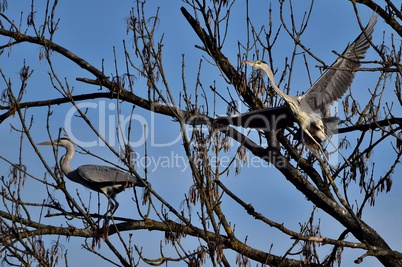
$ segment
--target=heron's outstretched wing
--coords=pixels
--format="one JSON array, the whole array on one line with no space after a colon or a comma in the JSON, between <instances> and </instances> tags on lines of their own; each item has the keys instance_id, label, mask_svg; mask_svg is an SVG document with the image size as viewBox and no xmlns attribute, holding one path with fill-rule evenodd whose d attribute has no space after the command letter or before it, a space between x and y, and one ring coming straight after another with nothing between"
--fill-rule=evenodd
<instances>
[{"instance_id":1,"label":"heron's outstretched wing","mask_svg":"<svg viewBox=\"0 0 402 267\"><path fill-rule=\"evenodd\" d=\"M367 36L371 41L371 36L374 30L374 25L376 24L377 16L373 16L369 22L365 29L365 34L362 32L351 45L348 46L342 54L331 66L312 86L302 97L301 95L300 105L309 108L313 111L324 110L335 101L341 98L351 84L355 74L354 70L360 67L361 63L358 61L364 58L366 52L369 47L369 42L366 37Z\"/></svg>"},{"instance_id":2,"label":"heron's outstretched wing","mask_svg":"<svg viewBox=\"0 0 402 267\"><path fill-rule=\"evenodd\" d=\"M127 173L115 168L106 166L92 165L83 165L78 167L76 171L79 176L87 183L89 187L93 189L94 186L98 188L108 186L118 185L133 186L137 186L144 187L144 184L137 178Z\"/></svg>"},{"instance_id":3,"label":"heron's outstretched wing","mask_svg":"<svg viewBox=\"0 0 402 267\"><path fill-rule=\"evenodd\" d=\"M240 126L246 128L252 128L264 130L272 130L286 127L287 126L293 124L293 117L289 113L287 106L281 106L275 107L262 109L248 112L232 116L218 117L212 122L225 125L229 125Z\"/></svg>"}]
</instances>

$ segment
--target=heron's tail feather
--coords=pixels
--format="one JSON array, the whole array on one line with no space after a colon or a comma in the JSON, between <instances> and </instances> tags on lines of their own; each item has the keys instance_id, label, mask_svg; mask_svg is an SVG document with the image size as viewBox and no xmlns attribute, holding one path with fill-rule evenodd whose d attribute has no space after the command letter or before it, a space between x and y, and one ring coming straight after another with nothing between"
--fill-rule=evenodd
<instances>
[{"instance_id":1,"label":"heron's tail feather","mask_svg":"<svg viewBox=\"0 0 402 267\"><path fill-rule=\"evenodd\" d=\"M323 117L322 120L325 129L325 133L329 138L333 135L337 133L338 129L338 125L340 120L338 117Z\"/></svg>"}]
</instances>

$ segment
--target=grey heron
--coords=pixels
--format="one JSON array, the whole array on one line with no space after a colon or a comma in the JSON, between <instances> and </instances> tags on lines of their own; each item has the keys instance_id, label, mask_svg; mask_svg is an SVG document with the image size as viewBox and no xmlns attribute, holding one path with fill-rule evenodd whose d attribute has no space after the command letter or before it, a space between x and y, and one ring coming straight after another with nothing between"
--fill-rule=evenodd
<instances>
[{"instance_id":1,"label":"grey heron","mask_svg":"<svg viewBox=\"0 0 402 267\"><path fill-rule=\"evenodd\" d=\"M355 73L354 71L361 66L360 59L364 58L365 54L369 47L371 38L377 18L377 16L373 16L364 30L345 50L342 54L306 92L300 96L290 96L279 89L275 83L274 76L272 71L268 64L261 60L253 61L243 61L244 63L256 68L263 70L267 75L274 91L285 101L285 105L277 107L256 110L245 113L232 116L219 117L211 121L214 123L229 124L243 127L264 129L281 128L285 125L289 124L289 117L298 123L303 132L315 143L322 149L321 143L329 138L337 128L339 118L335 117L327 117L329 106L341 98L352 83Z\"/></svg>"},{"instance_id":2,"label":"grey heron","mask_svg":"<svg viewBox=\"0 0 402 267\"><path fill-rule=\"evenodd\" d=\"M348 46L342 54L320 78L301 96L289 96L277 87L272 70L264 61L257 60L252 62L248 61L243 62L256 68L263 70L267 75L273 90L285 101L285 105L291 115L308 137L322 149L320 143L328 139L328 128L333 128L334 124L339 119L335 117L327 117L329 106L342 97L352 82L354 77L354 71L362 65L359 60L365 57L366 52L369 47L371 38L377 18L377 16L373 16L364 30L355 40L352 44ZM326 124L331 125L331 127L326 127Z\"/></svg>"},{"instance_id":3,"label":"grey heron","mask_svg":"<svg viewBox=\"0 0 402 267\"><path fill-rule=\"evenodd\" d=\"M69 166L75 152L74 145L68 138L59 138L57 140L39 143L38 145L49 145L55 147L62 147L66 149L66 153L60 158L60 166L65 176L72 181L80 184L90 189L103 194L108 198L109 207L107 211L113 214L117 209L119 205L115 198L116 194L120 193L127 188L136 186L145 187L147 182L139 178L133 176L116 168L107 166L93 165L83 165L74 170Z\"/></svg>"}]
</instances>

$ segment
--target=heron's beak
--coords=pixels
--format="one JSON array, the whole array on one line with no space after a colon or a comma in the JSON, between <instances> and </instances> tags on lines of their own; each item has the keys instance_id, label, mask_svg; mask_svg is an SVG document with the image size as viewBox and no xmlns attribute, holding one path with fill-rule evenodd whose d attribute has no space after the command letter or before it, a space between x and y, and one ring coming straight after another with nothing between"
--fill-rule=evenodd
<instances>
[{"instance_id":1,"label":"heron's beak","mask_svg":"<svg viewBox=\"0 0 402 267\"><path fill-rule=\"evenodd\" d=\"M243 61L241 62L252 66L256 65L254 63L254 62L247 61Z\"/></svg>"},{"instance_id":2,"label":"heron's beak","mask_svg":"<svg viewBox=\"0 0 402 267\"><path fill-rule=\"evenodd\" d=\"M39 145L49 145L53 146L54 144L54 142L52 141L46 141L48 142L43 142L36 144Z\"/></svg>"}]
</instances>

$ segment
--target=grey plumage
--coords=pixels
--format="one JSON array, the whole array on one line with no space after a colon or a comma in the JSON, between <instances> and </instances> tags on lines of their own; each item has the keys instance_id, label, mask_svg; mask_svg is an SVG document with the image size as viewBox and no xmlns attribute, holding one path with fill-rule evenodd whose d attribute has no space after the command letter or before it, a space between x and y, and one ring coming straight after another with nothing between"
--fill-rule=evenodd
<instances>
[{"instance_id":1,"label":"grey plumage","mask_svg":"<svg viewBox=\"0 0 402 267\"><path fill-rule=\"evenodd\" d=\"M313 110L319 110L323 112L327 110L328 106L341 98L352 83L355 75L355 70L361 66L360 60L364 58L370 44L367 38L370 40L377 20L377 16L373 16L370 20L364 31L356 38L352 44L348 46L345 50L330 67L311 87L305 94L300 97L300 105L309 107Z\"/></svg>"},{"instance_id":2,"label":"grey plumage","mask_svg":"<svg viewBox=\"0 0 402 267\"><path fill-rule=\"evenodd\" d=\"M63 147L66 149L66 153L60 158L60 166L65 176L71 180L97 192L102 193L107 196L110 205L109 209L113 215L119 205L115 198L116 195L129 187L137 186L142 187L146 186L147 182L141 179L115 168L107 166L91 165L83 165L74 170L70 166L70 162L75 152L74 145L68 138L60 138L53 141L40 143L37 145L50 145L56 147Z\"/></svg>"},{"instance_id":3,"label":"grey plumage","mask_svg":"<svg viewBox=\"0 0 402 267\"><path fill-rule=\"evenodd\" d=\"M374 30L374 25L376 24L377 16L373 16L370 20L364 31L356 38L352 44L348 45L344 52L304 94L300 96L290 96L286 94L277 87L275 83L273 73L266 62L258 60L253 62L247 61L243 62L247 64L265 71L275 92L285 100L285 105L281 106L252 111L233 116L218 117L208 123L216 123L268 130L272 130L282 128L291 124L296 121L307 135L317 143L325 141L330 136L336 132L339 118L335 117L328 117L329 111L329 106L342 97L351 84L355 75L355 70L361 66L360 60L364 58L367 50L370 45L369 40Z\"/></svg>"}]
</instances>

